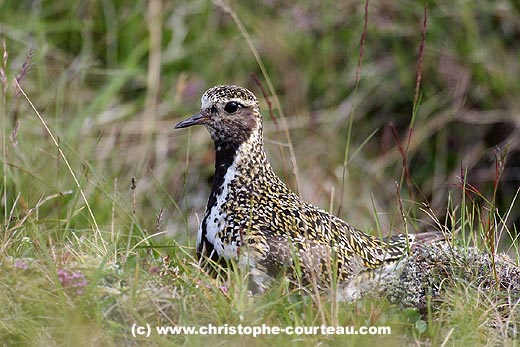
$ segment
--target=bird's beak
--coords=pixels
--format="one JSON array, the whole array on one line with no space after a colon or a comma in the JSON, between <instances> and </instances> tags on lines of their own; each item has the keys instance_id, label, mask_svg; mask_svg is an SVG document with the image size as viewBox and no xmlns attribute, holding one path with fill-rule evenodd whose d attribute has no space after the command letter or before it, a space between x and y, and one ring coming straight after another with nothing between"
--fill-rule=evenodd
<instances>
[{"instance_id":1,"label":"bird's beak","mask_svg":"<svg viewBox=\"0 0 520 347\"><path fill-rule=\"evenodd\" d=\"M198 113L178 123L175 127L175 129L184 128L203 123L203 121L207 118L204 114L200 113Z\"/></svg>"}]
</instances>

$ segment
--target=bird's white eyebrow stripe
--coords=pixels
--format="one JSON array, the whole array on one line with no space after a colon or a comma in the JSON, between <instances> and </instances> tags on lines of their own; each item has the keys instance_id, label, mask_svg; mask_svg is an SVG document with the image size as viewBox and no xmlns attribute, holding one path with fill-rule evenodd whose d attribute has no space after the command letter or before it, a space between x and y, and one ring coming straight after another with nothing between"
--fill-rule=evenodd
<instances>
[{"instance_id":1,"label":"bird's white eyebrow stripe","mask_svg":"<svg viewBox=\"0 0 520 347\"><path fill-rule=\"evenodd\" d=\"M204 94L201 98L201 109L208 109L212 107L213 105L213 101L209 98L207 98Z\"/></svg>"}]
</instances>

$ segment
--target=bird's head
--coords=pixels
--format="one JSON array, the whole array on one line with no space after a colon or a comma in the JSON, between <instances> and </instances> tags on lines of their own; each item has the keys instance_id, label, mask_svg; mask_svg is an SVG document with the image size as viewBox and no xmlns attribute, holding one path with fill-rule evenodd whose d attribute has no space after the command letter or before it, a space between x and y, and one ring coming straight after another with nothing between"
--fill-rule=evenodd
<instances>
[{"instance_id":1,"label":"bird's head","mask_svg":"<svg viewBox=\"0 0 520 347\"><path fill-rule=\"evenodd\" d=\"M231 85L214 86L207 90L203 95L201 99L201 108L200 112L177 124L174 128L183 128L200 124L205 126L210 133L212 138L216 145L227 144L240 144L247 140L254 131L261 131L262 124L262 120L257 99L253 93L247 89Z\"/></svg>"}]
</instances>

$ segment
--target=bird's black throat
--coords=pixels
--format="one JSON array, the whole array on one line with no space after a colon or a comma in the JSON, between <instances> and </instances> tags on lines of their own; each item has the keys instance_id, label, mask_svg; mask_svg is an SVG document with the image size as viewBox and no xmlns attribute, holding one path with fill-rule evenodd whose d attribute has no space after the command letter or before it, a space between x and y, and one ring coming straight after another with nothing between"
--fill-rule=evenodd
<instances>
[{"instance_id":1,"label":"bird's black throat","mask_svg":"<svg viewBox=\"0 0 520 347\"><path fill-rule=\"evenodd\" d=\"M203 220L201 228L202 227L201 242L197 250L198 256L202 255L203 248L205 248L205 256L210 256L213 251L213 247L211 243L207 241L206 235L207 233L207 226L205 221L208 217L212 207L217 203L217 197L222 193L225 176L229 168L234 162L240 143L233 142L223 143L215 142L216 155L215 160L215 172L211 189L206 208L206 213Z\"/></svg>"},{"instance_id":2,"label":"bird's black throat","mask_svg":"<svg viewBox=\"0 0 520 347\"><path fill-rule=\"evenodd\" d=\"M225 144L216 144L215 168L215 172L214 176L210 195L207 207L211 207L215 204L217 195L222 194L223 185L225 176L229 168L233 163L237 154L238 149L240 145L239 143L227 143Z\"/></svg>"}]
</instances>

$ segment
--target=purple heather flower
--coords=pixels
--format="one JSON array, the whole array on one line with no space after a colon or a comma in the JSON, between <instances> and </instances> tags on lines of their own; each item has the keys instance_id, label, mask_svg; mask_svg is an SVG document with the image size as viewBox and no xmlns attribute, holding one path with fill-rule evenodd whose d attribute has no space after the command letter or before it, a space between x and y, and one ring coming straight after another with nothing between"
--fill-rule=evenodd
<instances>
[{"instance_id":1,"label":"purple heather flower","mask_svg":"<svg viewBox=\"0 0 520 347\"><path fill-rule=\"evenodd\" d=\"M196 81L188 81L183 91L183 96L187 98L194 98L199 92L201 87L201 83Z\"/></svg>"},{"instance_id":2,"label":"purple heather flower","mask_svg":"<svg viewBox=\"0 0 520 347\"><path fill-rule=\"evenodd\" d=\"M25 270L29 268L28 263L27 265L24 261L18 260L16 260L13 266L18 269Z\"/></svg>"},{"instance_id":3,"label":"purple heather flower","mask_svg":"<svg viewBox=\"0 0 520 347\"><path fill-rule=\"evenodd\" d=\"M71 272L60 268L57 272L58 278L63 288L67 288L76 289L76 294L80 295L84 293L84 289L88 283L84 275L80 272Z\"/></svg>"},{"instance_id":4,"label":"purple heather flower","mask_svg":"<svg viewBox=\"0 0 520 347\"><path fill-rule=\"evenodd\" d=\"M303 7L299 6L295 6L292 11L292 16L296 26L297 27L304 30L308 30L313 28L315 24L315 21L311 14L310 15L309 10L308 10Z\"/></svg>"}]
</instances>

